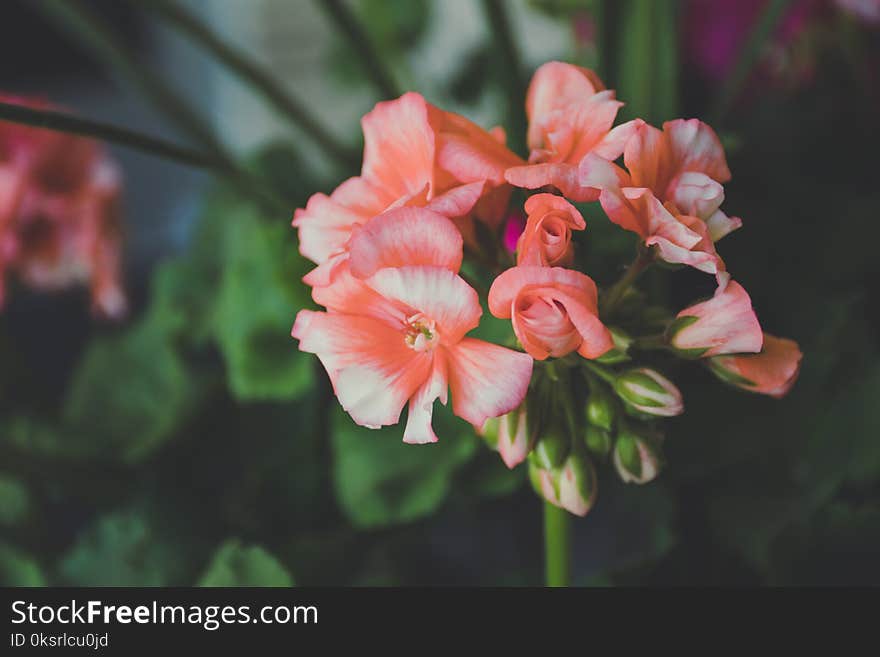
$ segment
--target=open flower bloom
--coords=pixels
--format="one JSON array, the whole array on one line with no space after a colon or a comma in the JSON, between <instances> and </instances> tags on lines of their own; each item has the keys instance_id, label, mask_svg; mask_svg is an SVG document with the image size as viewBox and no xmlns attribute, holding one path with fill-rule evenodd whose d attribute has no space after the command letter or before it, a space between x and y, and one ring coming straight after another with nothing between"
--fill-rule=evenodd
<instances>
[{"instance_id":1,"label":"open flower bloom","mask_svg":"<svg viewBox=\"0 0 880 657\"><path fill-rule=\"evenodd\" d=\"M671 203L665 206L647 187L615 187L609 184L601 192L600 203L611 221L639 235L647 247L655 247L659 258L668 263L688 265L702 271L716 275L722 288L727 280L726 267L716 250L705 223L697 217L678 213L677 208Z\"/></svg>"},{"instance_id":2,"label":"open flower bloom","mask_svg":"<svg viewBox=\"0 0 880 657\"><path fill-rule=\"evenodd\" d=\"M524 265L562 266L571 263L573 254L571 240L572 230L583 230L586 225L581 213L570 203L561 197L553 194L541 193L528 198L524 206L527 216L527 222L524 230L517 243L517 264Z\"/></svg>"},{"instance_id":3,"label":"open flower bloom","mask_svg":"<svg viewBox=\"0 0 880 657\"><path fill-rule=\"evenodd\" d=\"M760 351L763 343L763 335L749 296L742 286L731 280L726 287L719 287L712 298L684 309L677 316L670 339L671 345L681 352L694 357L709 357L721 354L740 353L756 353Z\"/></svg>"},{"instance_id":4,"label":"open flower bloom","mask_svg":"<svg viewBox=\"0 0 880 657\"><path fill-rule=\"evenodd\" d=\"M558 267L524 265L508 269L497 277L490 290L488 300L491 313L498 318L511 319L514 331L526 352L536 359L543 360L549 357L561 357L575 351L586 358L597 358L613 347L611 334L598 318L596 285L591 278L579 272Z\"/></svg>"},{"instance_id":5,"label":"open flower bloom","mask_svg":"<svg viewBox=\"0 0 880 657\"><path fill-rule=\"evenodd\" d=\"M717 356L708 361L710 368L722 381L745 390L778 398L785 396L797 380L803 355L796 342L789 339L775 337L765 333L761 352L756 354L741 354Z\"/></svg>"},{"instance_id":6,"label":"open flower bloom","mask_svg":"<svg viewBox=\"0 0 880 657\"><path fill-rule=\"evenodd\" d=\"M0 305L3 300L6 274L15 275L24 283L37 289L52 291L83 283L91 286L93 306L97 313L110 317L119 317L126 311L126 300L120 284L120 250L121 232L119 199L121 187L120 173L96 142L71 135L0 122ZM45 103L4 97L4 101L45 108Z\"/></svg>"},{"instance_id":7,"label":"open flower bloom","mask_svg":"<svg viewBox=\"0 0 880 657\"><path fill-rule=\"evenodd\" d=\"M464 118L435 108L417 93L406 93L397 100L381 102L362 119L365 145L361 176L344 181L331 195L315 194L309 199L306 208L297 210L292 224L299 229L300 252L319 266L305 278L310 285L327 285L332 280L335 270L348 260L348 244L354 229L390 208L401 206L423 206L449 217L467 221L480 200L490 192L504 186L504 170L521 160L503 145L500 133L490 134ZM489 207L484 216L489 216L493 208Z\"/></svg>"},{"instance_id":8,"label":"open flower bloom","mask_svg":"<svg viewBox=\"0 0 880 657\"><path fill-rule=\"evenodd\" d=\"M506 174L507 181L516 186L531 189L554 186L566 197L575 201L593 201L598 198L599 188L582 183L578 170L581 161L590 153L611 162L621 155L628 140L643 122L636 120L611 128L622 103L616 100L613 91L605 90L601 80L590 70L560 62L550 62L538 68L531 81L526 98L526 110L529 121L527 139L530 150L529 165L511 167Z\"/></svg>"},{"instance_id":9,"label":"open flower bloom","mask_svg":"<svg viewBox=\"0 0 880 657\"><path fill-rule=\"evenodd\" d=\"M672 203L683 214L696 217L705 222L711 239L715 242L742 225L741 219L727 216L720 208L724 198L723 184L730 180L731 176L721 143L711 127L696 119L664 122L662 131L648 124L641 124L626 144L624 151L624 162L629 173L629 182L623 186L648 188L663 204Z\"/></svg>"},{"instance_id":10,"label":"open flower bloom","mask_svg":"<svg viewBox=\"0 0 880 657\"><path fill-rule=\"evenodd\" d=\"M516 408L523 400L531 377L532 360L528 355L465 336L478 325L482 311L476 292L454 272L461 261L461 241L419 256L425 264L398 266L405 257L409 244L391 237L404 235L413 217L405 215L390 216L382 231L361 238L377 242L375 248L359 247L353 251L352 267L370 274L361 280L344 271L330 286L314 289L315 300L327 307L328 312L299 311L292 333L300 342L300 350L317 354L327 371L341 405L358 424L374 428L398 423L403 406L409 401L409 413L403 441L422 444L438 440L431 426L433 401L447 402L447 390L451 390L454 413L476 426ZM448 219L434 215L434 223L445 222L455 231ZM359 261L364 253L367 260L380 253L368 266ZM432 234L430 223L424 228Z\"/></svg>"}]
</instances>

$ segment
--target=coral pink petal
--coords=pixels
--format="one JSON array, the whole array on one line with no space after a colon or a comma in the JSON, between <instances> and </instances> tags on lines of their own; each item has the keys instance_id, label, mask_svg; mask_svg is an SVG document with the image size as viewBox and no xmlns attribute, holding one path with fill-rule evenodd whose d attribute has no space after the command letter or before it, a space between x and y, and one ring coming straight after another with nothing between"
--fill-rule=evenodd
<instances>
[{"instance_id":1,"label":"coral pink petal","mask_svg":"<svg viewBox=\"0 0 880 657\"><path fill-rule=\"evenodd\" d=\"M592 149L590 153L609 161L614 161L623 154L626 146L629 141L645 124L643 120L639 119L635 119L612 128Z\"/></svg>"},{"instance_id":2,"label":"coral pink petal","mask_svg":"<svg viewBox=\"0 0 880 657\"><path fill-rule=\"evenodd\" d=\"M392 327L402 327L408 315L406 309L379 294L362 280L354 277L349 270L347 265L342 265L330 284L322 287L314 287L312 291L313 300L318 304L323 306L332 313L366 316L380 320Z\"/></svg>"},{"instance_id":3,"label":"coral pink petal","mask_svg":"<svg viewBox=\"0 0 880 657\"><path fill-rule=\"evenodd\" d=\"M430 210L449 218L463 217L472 211L477 203L486 191L486 184L483 180L454 187L430 200L425 207Z\"/></svg>"},{"instance_id":4,"label":"coral pink petal","mask_svg":"<svg viewBox=\"0 0 880 657\"><path fill-rule=\"evenodd\" d=\"M689 317L698 318L695 322L677 332L672 341L678 349L707 349L701 356L708 357L720 354L741 353L756 353L762 350L763 335L749 296L743 287L735 281L730 281L725 288L719 289L711 299L686 308L678 314L678 318Z\"/></svg>"},{"instance_id":5,"label":"coral pink petal","mask_svg":"<svg viewBox=\"0 0 880 657\"><path fill-rule=\"evenodd\" d=\"M678 171L696 171L704 173L720 183L728 182L731 177L722 145L717 135L710 126L696 119L680 119L664 123L663 130L668 136L671 155Z\"/></svg>"},{"instance_id":6,"label":"coral pink petal","mask_svg":"<svg viewBox=\"0 0 880 657\"><path fill-rule=\"evenodd\" d=\"M594 73L588 69L557 61L546 63L539 67L531 79L526 98L526 111L530 122L527 138L530 149L542 148L544 134L544 120L552 113L578 103L582 103L603 89L604 85Z\"/></svg>"},{"instance_id":7,"label":"coral pink petal","mask_svg":"<svg viewBox=\"0 0 880 657\"><path fill-rule=\"evenodd\" d=\"M321 264L342 250L350 238L353 228L369 219L369 217L357 213L334 201L331 197L318 193L310 198L305 209L298 209L294 216L293 225L298 228L300 254L317 264Z\"/></svg>"},{"instance_id":8,"label":"coral pink petal","mask_svg":"<svg viewBox=\"0 0 880 657\"><path fill-rule=\"evenodd\" d=\"M316 353L327 370L341 404L358 424L373 428L397 423L403 406L430 375L432 355L414 351L406 344L403 332L370 317L315 312L304 310L298 314L291 334L300 341L301 351Z\"/></svg>"},{"instance_id":9,"label":"coral pink petal","mask_svg":"<svg viewBox=\"0 0 880 657\"><path fill-rule=\"evenodd\" d=\"M380 102L362 120L364 139L364 157L362 177L399 197L417 193L433 179L435 148L435 137L429 121L427 104L420 94L409 92L395 100Z\"/></svg>"},{"instance_id":10,"label":"coral pink petal","mask_svg":"<svg viewBox=\"0 0 880 657\"><path fill-rule=\"evenodd\" d=\"M457 344L447 348L449 363L449 379L454 413L475 426L481 426L489 418L500 416L517 408L524 398L531 378L533 363L532 358L526 354L472 338L464 338Z\"/></svg>"},{"instance_id":11,"label":"coral pink petal","mask_svg":"<svg viewBox=\"0 0 880 657\"><path fill-rule=\"evenodd\" d=\"M349 264L352 274L358 278L367 278L380 269L388 267L400 267L408 265L431 265L445 268L457 273L462 263L463 243L461 234L451 220L439 214L422 208L405 207L389 211L372 219L355 233L349 245Z\"/></svg>"},{"instance_id":12,"label":"coral pink petal","mask_svg":"<svg viewBox=\"0 0 880 657\"><path fill-rule=\"evenodd\" d=\"M404 431L403 442L413 444L423 444L437 442L438 438L432 428L433 406L438 397L443 404L447 404L448 381L445 354L435 352L432 370L428 379L410 400L407 423Z\"/></svg>"},{"instance_id":13,"label":"coral pink petal","mask_svg":"<svg viewBox=\"0 0 880 657\"><path fill-rule=\"evenodd\" d=\"M393 301L408 312L421 313L436 323L441 343L447 345L456 343L469 331L477 326L482 312L477 293L459 276L445 268L428 266L408 266L399 268L382 269L366 280L367 284L383 297Z\"/></svg>"},{"instance_id":14,"label":"coral pink petal","mask_svg":"<svg viewBox=\"0 0 880 657\"><path fill-rule=\"evenodd\" d=\"M595 201L599 195L599 189L581 184L577 165L561 163L542 163L512 167L505 172L505 179L514 186L527 189L539 189L546 186L556 187L566 198L576 202L588 202Z\"/></svg>"},{"instance_id":15,"label":"coral pink petal","mask_svg":"<svg viewBox=\"0 0 880 657\"><path fill-rule=\"evenodd\" d=\"M636 130L634 135L627 141L624 151L624 162L631 176L631 187L647 188L662 196L668 183L673 175L673 168L672 154L668 146L666 135L655 127L648 124L643 124Z\"/></svg>"}]
</instances>

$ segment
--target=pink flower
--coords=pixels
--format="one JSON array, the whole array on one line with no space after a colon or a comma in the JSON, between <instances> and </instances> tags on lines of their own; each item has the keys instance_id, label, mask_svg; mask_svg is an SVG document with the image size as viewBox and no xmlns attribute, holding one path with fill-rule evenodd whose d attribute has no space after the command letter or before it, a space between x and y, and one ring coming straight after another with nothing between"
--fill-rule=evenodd
<instances>
[{"instance_id":1,"label":"pink flower","mask_svg":"<svg viewBox=\"0 0 880 657\"><path fill-rule=\"evenodd\" d=\"M488 195L487 202L479 205L483 216L495 219L498 189L506 206L504 170L520 160L504 146L499 133L490 134L464 118L435 108L417 93L408 93L395 100L378 103L362 120L365 145L361 176L344 181L330 196L315 193L304 208L296 211L292 225L298 227L301 253L319 266L305 278L310 285L328 285L337 269L347 261L349 240L355 228L389 209L400 206L423 206L463 223L466 232L471 213L477 211L479 201Z\"/></svg>"},{"instance_id":2,"label":"pink flower","mask_svg":"<svg viewBox=\"0 0 880 657\"><path fill-rule=\"evenodd\" d=\"M560 196L544 193L528 197L524 207L528 217L525 229L517 243L517 264L522 265L540 265L549 266L570 264L573 256L571 237L572 230L582 230L587 226L580 212L571 204Z\"/></svg>"},{"instance_id":3,"label":"pink flower","mask_svg":"<svg viewBox=\"0 0 880 657\"><path fill-rule=\"evenodd\" d=\"M722 381L745 390L778 398L785 396L797 380L803 355L796 342L788 339L775 337L765 333L763 337L763 346L760 353L754 354L716 356L708 361L710 368Z\"/></svg>"},{"instance_id":4,"label":"pink flower","mask_svg":"<svg viewBox=\"0 0 880 657\"><path fill-rule=\"evenodd\" d=\"M0 305L3 301L5 276L12 273L29 286L44 290L56 290L83 283L91 285L93 305L96 312L105 316L120 317L126 311L126 300L120 284L120 249L121 233L119 200L121 185L119 172L96 142L71 135L0 122ZM12 97L0 97L3 101L41 108L48 107L47 103Z\"/></svg>"},{"instance_id":5,"label":"pink flower","mask_svg":"<svg viewBox=\"0 0 880 657\"><path fill-rule=\"evenodd\" d=\"M592 201L598 199L599 189L582 183L578 172L579 163L590 153L611 162L620 156L628 139L642 122L638 120L629 122L611 129L622 102L615 100L613 91L605 90L602 81L590 70L560 62L549 62L538 69L532 78L526 100L526 109L529 120L528 145L531 150L528 166L514 166L508 170L505 177L514 186L532 189L554 186L567 198L576 201Z\"/></svg>"},{"instance_id":6,"label":"pink flower","mask_svg":"<svg viewBox=\"0 0 880 657\"><path fill-rule=\"evenodd\" d=\"M684 309L678 314L674 332L671 336L671 344L677 349L698 357L709 357L721 354L742 353L756 353L761 351L763 335L748 294L738 283L732 281L725 287L719 287L712 298Z\"/></svg>"},{"instance_id":7,"label":"pink flower","mask_svg":"<svg viewBox=\"0 0 880 657\"><path fill-rule=\"evenodd\" d=\"M340 403L358 424L374 428L398 423L403 406L409 401L409 414L403 440L412 444L437 441L431 425L433 402L439 398L444 404L451 389L454 414L479 427L487 420L513 410L523 401L531 376L532 360L528 355L465 336L478 325L482 311L476 292L454 272L461 261L461 241L419 254L411 244L395 238L406 236L414 225L420 225L430 235L439 236L434 230L442 221L448 224L445 235L455 230L449 220L424 210L405 209L381 218L383 223L357 236L373 245L357 245L352 251L352 269L369 274L362 281L343 270L330 286L313 289L315 300L325 306L328 312L299 311L292 333L303 351L317 354L329 375ZM407 254L414 255L421 265L402 264ZM424 224L414 213L423 213Z\"/></svg>"},{"instance_id":8,"label":"pink flower","mask_svg":"<svg viewBox=\"0 0 880 657\"><path fill-rule=\"evenodd\" d=\"M526 352L536 359L543 360L549 357L561 357L575 351L586 358L597 358L614 346L611 334L598 318L596 285L589 277L579 272L562 268L525 265L509 269L497 277L490 290L488 300L491 313L498 318L511 319L515 333Z\"/></svg>"},{"instance_id":9,"label":"pink flower","mask_svg":"<svg viewBox=\"0 0 880 657\"><path fill-rule=\"evenodd\" d=\"M646 246L655 247L660 260L675 264L684 264L717 276L721 285L725 283L726 267L716 250L705 223L696 217L676 213L677 209L671 204L664 206L649 189L642 187L603 188L600 200L604 210L610 219L622 227L638 234Z\"/></svg>"},{"instance_id":10,"label":"pink flower","mask_svg":"<svg viewBox=\"0 0 880 657\"><path fill-rule=\"evenodd\" d=\"M719 208L725 197L722 184L730 180L731 176L721 143L711 127L696 119L680 119L664 123L662 131L643 123L624 147L624 161L629 173L629 182L626 186L649 188L662 203L673 203L682 214L698 217L706 223L714 243L730 232L741 226L741 219L728 217Z\"/></svg>"}]
</instances>

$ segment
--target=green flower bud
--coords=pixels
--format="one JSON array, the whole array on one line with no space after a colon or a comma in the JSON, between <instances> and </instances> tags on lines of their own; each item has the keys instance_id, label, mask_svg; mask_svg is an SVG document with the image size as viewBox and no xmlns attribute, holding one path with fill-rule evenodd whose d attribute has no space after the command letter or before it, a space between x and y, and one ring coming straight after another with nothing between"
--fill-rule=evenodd
<instances>
[{"instance_id":1,"label":"green flower bud","mask_svg":"<svg viewBox=\"0 0 880 657\"><path fill-rule=\"evenodd\" d=\"M538 439L534 449L528 457L534 458L536 465L545 469L553 469L561 466L568 454L570 447L570 440L560 430L551 428L544 432L542 436Z\"/></svg>"},{"instance_id":2,"label":"green flower bud","mask_svg":"<svg viewBox=\"0 0 880 657\"><path fill-rule=\"evenodd\" d=\"M669 380L652 369L646 368L638 368L624 372L617 377L614 387L618 395L636 410L644 414L660 416L673 416L681 414L684 409L682 395L676 386Z\"/></svg>"},{"instance_id":3,"label":"green flower bud","mask_svg":"<svg viewBox=\"0 0 880 657\"><path fill-rule=\"evenodd\" d=\"M609 393L604 385L596 384L592 388L586 407L586 416L588 424L610 431L613 429L614 417L615 413L614 402Z\"/></svg>"},{"instance_id":4,"label":"green flower bud","mask_svg":"<svg viewBox=\"0 0 880 657\"><path fill-rule=\"evenodd\" d=\"M600 427L593 425L587 425L585 435L585 443L587 447L591 452L603 457L609 453L612 447L612 441L611 434L606 430Z\"/></svg>"},{"instance_id":5,"label":"green flower bud","mask_svg":"<svg viewBox=\"0 0 880 657\"><path fill-rule=\"evenodd\" d=\"M628 351L633 341L631 337L625 332L615 327L608 327L611 334L614 345L611 349L596 359L596 362L608 365L617 364L631 360Z\"/></svg>"},{"instance_id":6,"label":"green flower bud","mask_svg":"<svg viewBox=\"0 0 880 657\"><path fill-rule=\"evenodd\" d=\"M618 436L614 450L613 463L622 481L629 483L645 484L656 478L662 465L658 440L632 433L626 432Z\"/></svg>"}]
</instances>

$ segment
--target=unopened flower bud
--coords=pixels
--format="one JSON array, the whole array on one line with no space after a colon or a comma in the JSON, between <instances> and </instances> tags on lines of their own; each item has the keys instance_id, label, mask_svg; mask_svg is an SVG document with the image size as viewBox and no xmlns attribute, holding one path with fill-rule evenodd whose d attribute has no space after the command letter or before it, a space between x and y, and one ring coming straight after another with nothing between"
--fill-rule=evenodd
<instances>
[{"instance_id":1,"label":"unopened flower bud","mask_svg":"<svg viewBox=\"0 0 880 657\"><path fill-rule=\"evenodd\" d=\"M498 449L498 441L500 418L496 417L487 419L481 428L476 433L482 438L490 449L497 451Z\"/></svg>"},{"instance_id":2,"label":"unopened flower bud","mask_svg":"<svg viewBox=\"0 0 880 657\"><path fill-rule=\"evenodd\" d=\"M615 445L613 457L614 466L623 482L644 484L653 480L659 472L662 463L658 444L655 439L628 432L619 435Z\"/></svg>"},{"instance_id":3,"label":"unopened flower bud","mask_svg":"<svg viewBox=\"0 0 880 657\"><path fill-rule=\"evenodd\" d=\"M621 398L639 412L650 415L663 416L673 416L681 414L684 409L682 395L676 386L666 378L654 370L647 368L637 368L623 373L616 378L614 389Z\"/></svg>"},{"instance_id":4,"label":"unopened flower bud","mask_svg":"<svg viewBox=\"0 0 880 657\"><path fill-rule=\"evenodd\" d=\"M610 333L613 341L613 347L595 360L600 363L610 365L621 363L631 360L628 352L633 340L627 333L615 327L608 327Z\"/></svg>"},{"instance_id":5,"label":"unopened flower bud","mask_svg":"<svg viewBox=\"0 0 880 657\"><path fill-rule=\"evenodd\" d=\"M724 382L742 389L779 398L785 396L797 380L803 355L796 342L764 333L763 348L759 354L743 354L715 357L707 360L711 371Z\"/></svg>"},{"instance_id":6,"label":"unopened flower bud","mask_svg":"<svg viewBox=\"0 0 880 657\"><path fill-rule=\"evenodd\" d=\"M592 425L588 425L585 434L585 443L587 447L591 452L604 457L610 452L612 445L612 441L611 434L605 429Z\"/></svg>"},{"instance_id":7,"label":"unopened flower bud","mask_svg":"<svg viewBox=\"0 0 880 657\"><path fill-rule=\"evenodd\" d=\"M558 468L565 460L568 454L570 447L570 442L567 436L562 432L554 428L548 428L538 439L534 450L530 453L530 458L534 459L536 465L544 469L551 469Z\"/></svg>"},{"instance_id":8,"label":"unopened flower bud","mask_svg":"<svg viewBox=\"0 0 880 657\"><path fill-rule=\"evenodd\" d=\"M597 384L593 386L588 399L586 407L586 416L588 424L610 431L613 427L614 417L615 411L614 406L614 402L605 386Z\"/></svg>"},{"instance_id":9,"label":"unopened flower bud","mask_svg":"<svg viewBox=\"0 0 880 657\"><path fill-rule=\"evenodd\" d=\"M506 466L512 469L524 460L531 450L534 444L534 433L530 431L528 415L525 402L519 408L498 418L497 437L497 449Z\"/></svg>"},{"instance_id":10,"label":"unopened flower bud","mask_svg":"<svg viewBox=\"0 0 880 657\"><path fill-rule=\"evenodd\" d=\"M551 470L538 467L536 474L542 497L552 504L579 516L585 516L592 506L595 500L597 489L595 470L590 460L583 452L582 448L573 450L560 468Z\"/></svg>"}]
</instances>

